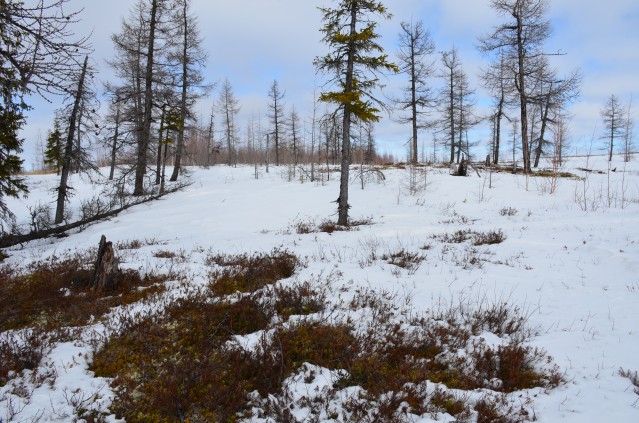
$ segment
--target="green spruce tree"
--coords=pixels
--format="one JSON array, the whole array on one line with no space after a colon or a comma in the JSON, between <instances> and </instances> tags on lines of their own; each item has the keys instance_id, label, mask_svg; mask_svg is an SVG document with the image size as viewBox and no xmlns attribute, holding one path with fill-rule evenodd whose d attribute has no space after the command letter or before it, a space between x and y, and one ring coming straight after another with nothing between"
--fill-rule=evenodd
<instances>
[{"instance_id":1,"label":"green spruce tree","mask_svg":"<svg viewBox=\"0 0 639 423\"><path fill-rule=\"evenodd\" d=\"M381 71L398 72L398 67L389 61L378 41L380 36L375 32L377 23L370 17L376 15L389 20L391 16L381 2L366 0L340 0L336 8L320 8L325 24L321 30L324 34L323 41L332 50L326 56L315 58L315 65L319 71L332 75L329 81L337 89L321 93L320 101L337 104L342 114L342 151L340 193L338 200L338 225L348 225L348 192L349 170L352 160L351 137L351 123L356 119L362 122L374 122L379 120L380 107L384 105L374 97L373 90L380 85L377 76Z\"/></svg>"},{"instance_id":2,"label":"green spruce tree","mask_svg":"<svg viewBox=\"0 0 639 423\"><path fill-rule=\"evenodd\" d=\"M14 102L12 94L16 91L12 81L5 79L4 75L0 75L0 180L0 220L13 220L13 215L6 205L4 196L17 198L21 193L26 194L28 190L23 178L18 175L22 168L23 160L18 156L22 151L22 139L17 135L19 130L24 125L24 118L23 111L28 107L21 101Z\"/></svg>"},{"instance_id":3,"label":"green spruce tree","mask_svg":"<svg viewBox=\"0 0 639 423\"><path fill-rule=\"evenodd\" d=\"M59 175L63 160L63 136L60 130L57 120L54 124L54 130L48 133L46 149L44 155L44 163L55 169L57 174Z\"/></svg>"}]
</instances>

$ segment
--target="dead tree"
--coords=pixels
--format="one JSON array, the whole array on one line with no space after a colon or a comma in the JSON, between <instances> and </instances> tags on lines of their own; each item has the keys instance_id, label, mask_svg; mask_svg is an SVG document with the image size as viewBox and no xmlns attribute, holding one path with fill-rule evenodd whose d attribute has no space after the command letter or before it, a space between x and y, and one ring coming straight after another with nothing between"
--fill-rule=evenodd
<instances>
[{"instance_id":1,"label":"dead tree","mask_svg":"<svg viewBox=\"0 0 639 423\"><path fill-rule=\"evenodd\" d=\"M68 194L68 188L67 183L71 165L74 137L74 132L76 128L76 121L84 87L85 78L87 71L88 56L86 56L84 62L81 72L73 108L69 121L68 134L65 148L60 184L58 190L57 203L55 219L55 224L61 224L64 218L64 204Z\"/></svg>"},{"instance_id":2,"label":"dead tree","mask_svg":"<svg viewBox=\"0 0 639 423\"><path fill-rule=\"evenodd\" d=\"M92 288L104 291L112 289L117 281L117 278L120 273L118 265L119 264L111 241L106 241L106 237L102 234L100 242L94 271L91 282Z\"/></svg>"}]
</instances>

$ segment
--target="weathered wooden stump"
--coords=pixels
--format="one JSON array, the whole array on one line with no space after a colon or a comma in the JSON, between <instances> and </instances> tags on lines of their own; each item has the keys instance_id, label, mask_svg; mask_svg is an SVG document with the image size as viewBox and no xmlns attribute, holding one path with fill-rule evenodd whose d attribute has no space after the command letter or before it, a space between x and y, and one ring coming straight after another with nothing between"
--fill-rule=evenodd
<instances>
[{"instance_id":1,"label":"weathered wooden stump","mask_svg":"<svg viewBox=\"0 0 639 423\"><path fill-rule=\"evenodd\" d=\"M468 174L468 163L466 159L464 158L462 158L458 168L457 176L467 176Z\"/></svg>"},{"instance_id":2,"label":"weathered wooden stump","mask_svg":"<svg viewBox=\"0 0 639 423\"><path fill-rule=\"evenodd\" d=\"M451 163L450 168L449 174L453 175L454 176L467 176L467 172L468 164L467 160L464 158L462 158L461 162L457 164L455 163Z\"/></svg>"},{"instance_id":3,"label":"weathered wooden stump","mask_svg":"<svg viewBox=\"0 0 639 423\"><path fill-rule=\"evenodd\" d=\"M113 288L118 276L120 272L118 265L118 261L113 248L112 242L106 241L106 237L102 234L99 246L96 262L91 284L93 289L106 290Z\"/></svg>"}]
</instances>

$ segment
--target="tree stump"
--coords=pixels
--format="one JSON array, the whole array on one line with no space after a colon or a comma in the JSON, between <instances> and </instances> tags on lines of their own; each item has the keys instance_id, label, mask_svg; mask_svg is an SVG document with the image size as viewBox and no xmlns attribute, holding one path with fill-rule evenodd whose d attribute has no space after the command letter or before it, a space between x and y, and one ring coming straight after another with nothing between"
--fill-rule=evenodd
<instances>
[{"instance_id":1,"label":"tree stump","mask_svg":"<svg viewBox=\"0 0 639 423\"><path fill-rule=\"evenodd\" d=\"M113 288L120 272L117 259L111 242L106 241L106 237L102 234L99 246L95 267L91 283L92 289L107 290Z\"/></svg>"},{"instance_id":2,"label":"tree stump","mask_svg":"<svg viewBox=\"0 0 639 423\"><path fill-rule=\"evenodd\" d=\"M467 176L468 168L468 162L464 156L459 163L451 163L450 166L449 174L453 176Z\"/></svg>"}]
</instances>

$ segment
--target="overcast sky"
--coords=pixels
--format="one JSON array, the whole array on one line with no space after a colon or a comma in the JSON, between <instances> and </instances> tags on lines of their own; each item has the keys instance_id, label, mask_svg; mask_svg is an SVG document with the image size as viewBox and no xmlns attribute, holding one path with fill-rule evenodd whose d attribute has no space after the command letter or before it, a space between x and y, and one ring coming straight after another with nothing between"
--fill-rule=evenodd
<instances>
[{"instance_id":1,"label":"overcast sky","mask_svg":"<svg viewBox=\"0 0 639 423\"><path fill-rule=\"evenodd\" d=\"M317 8L335 5L338 0L192 0L192 11L196 15L209 59L205 74L209 82L218 82L229 79L240 102L240 123L243 129L249 117L261 118L263 126L267 124L268 89L276 78L286 95L284 100L287 107L295 106L302 117L311 116L314 86L322 84L322 75L317 75L312 64L314 58L326 50L321 41L321 14ZM635 0L551 0L550 17L554 31L546 46L548 51L566 53L550 59L560 72L567 73L576 68L581 68L583 75L580 98L570 109L574 116L571 126L573 140L590 140L594 130L598 139L601 131L600 109L610 95L615 93L625 104L635 95L635 117L639 110L639 2ZM480 68L487 65L486 58L476 51L477 38L489 32L502 21L489 6L490 0L385 0L385 5L393 15L392 20L380 22L378 29L387 52L392 60L397 50L397 41L401 21L422 20L433 36L438 52L457 46L463 66L478 93L479 113L487 111L481 106L489 100L477 81ZM129 10L136 0L70 0L68 4L73 9L85 8L75 32L82 35L92 31L93 58L100 70L99 79L111 79L111 73L104 61L114 53L109 36L120 29L121 21L129 16ZM54 98L51 104L32 99L34 110L29 113L28 126L25 130L25 166L30 168L34 160L37 136L44 138L52 125L54 109L60 106L60 99ZM402 152L411 129L397 125L384 118L375 129L381 150ZM402 81L402 77L391 76L382 80L387 86L385 90L389 95ZM210 112L211 100L202 102L198 109L204 116ZM484 141L488 138L487 124L474 135ZM432 134L421 134L422 139L432 140ZM482 148L476 155L482 156L486 150ZM437 52L432 60L440 59Z\"/></svg>"}]
</instances>

